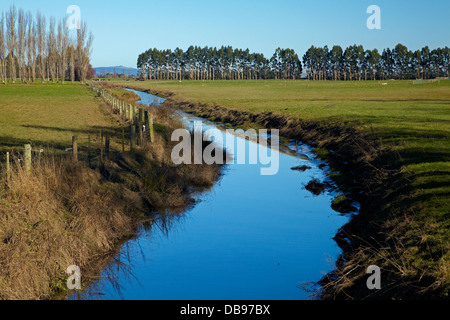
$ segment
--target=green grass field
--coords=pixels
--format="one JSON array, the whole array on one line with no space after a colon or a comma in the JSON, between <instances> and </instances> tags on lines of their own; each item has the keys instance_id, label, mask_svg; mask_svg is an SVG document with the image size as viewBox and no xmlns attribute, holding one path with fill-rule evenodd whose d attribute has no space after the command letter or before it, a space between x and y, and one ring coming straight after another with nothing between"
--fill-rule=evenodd
<instances>
[{"instance_id":1,"label":"green grass field","mask_svg":"<svg viewBox=\"0 0 450 320\"><path fill-rule=\"evenodd\" d=\"M88 135L98 136L100 130L109 131L114 124L114 120L104 115L99 106L99 101L95 99L95 95L88 87L77 84L54 85L46 84L24 85L23 84L0 86L0 152L21 150L26 143L31 143L34 149L49 149L63 150L71 147L72 136L76 135L81 143L86 143Z\"/></svg>"}]
</instances>

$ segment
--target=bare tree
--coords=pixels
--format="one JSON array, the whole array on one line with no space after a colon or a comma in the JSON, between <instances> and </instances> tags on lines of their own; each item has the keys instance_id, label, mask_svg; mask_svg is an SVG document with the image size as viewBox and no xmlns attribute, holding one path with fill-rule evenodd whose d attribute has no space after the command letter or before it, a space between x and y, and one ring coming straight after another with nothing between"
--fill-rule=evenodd
<instances>
[{"instance_id":1,"label":"bare tree","mask_svg":"<svg viewBox=\"0 0 450 320\"><path fill-rule=\"evenodd\" d=\"M30 81L34 83L36 79L36 61L37 57L36 52L36 38L35 36L37 32L36 27L36 26L33 22L32 14L28 12L28 27L26 45L27 49L28 71L28 77Z\"/></svg>"},{"instance_id":2,"label":"bare tree","mask_svg":"<svg viewBox=\"0 0 450 320\"><path fill-rule=\"evenodd\" d=\"M27 30L28 20L23 9L20 9L18 13L17 39L17 56L19 73L19 77L22 82L26 82L26 64L25 60L26 46L26 34Z\"/></svg>"},{"instance_id":3,"label":"bare tree","mask_svg":"<svg viewBox=\"0 0 450 320\"><path fill-rule=\"evenodd\" d=\"M37 30L37 49L39 68L39 76L43 84L45 81L46 62L45 59L46 37L46 20L38 11L37 16L36 28Z\"/></svg>"},{"instance_id":4,"label":"bare tree","mask_svg":"<svg viewBox=\"0 0 450 320\"><path fill-rule=\"evenodd\" d=\"M6 15L7 33L7 43L9 62L10 78L13 84L16 80L16 53L17 41L16 28L17 12L14 4Z\"/></svg>"},{"instance_id":5,"label":"bare tree","mask_svg":"<svg viewBox=\"0 0 450 320\"><path fill-rule=\"evenodd\" d=\"M69 61L70 77L72 84L75 82L75 68L76 52L75 45L71 39L70 41L69 48L68 53L69 51Z\"/></svg>"},{"instance_id":6,"label":"bare tree","mask_svg":"<svg viewBox=\"0 0 450 320\"><path fill-rule=\"evenodd\" d=\"M6 62L7 58L6 49L5 28L4 29L5 23L5 18L3 12L0 17L0 80L2 83L6 83L6 76L7 78L6 71Z\"/></svg>"},{"instance_id":7,"label":"bare tree","mask_svg":"<svg viewBox=\"0 0 450 320\"><path fill-rule=\"evenodd\" d=\"M78 29L77 34L77 42L76 55L77 59L76 63L78 64L79 68L79 77L81 82L85 84L89 67L90 58L92 51L93 36L91 32L87 37L87 26L85 22L83 22L80 29Z\"/></svg>"},{"instance_id":8,"label":"bare tree","mask_svg":"<svg viewBox=\"0 0 450 320\"><path fill-rule=\"evenodd\" d=\"M69 45L69 39L68 28L64 27L66 26L66 19L59 21L58 30L58 46L59 66L59 70L62 84L64 84L67 69L67 65Z\"/></svg>"},{"instance_id":9,"label":"bare tree","mask_svg":"<svg viewBox=\"0 0 450 320\"><path fill-rule=\"evenodd\" d=\"M56 82L57 72L58 59L57 58L57 42L55 32L55 19L51 17L49 25L49 30L47 38L47 63L48 69L52 82L54 83Z\"/></svg>"}]
</instances>

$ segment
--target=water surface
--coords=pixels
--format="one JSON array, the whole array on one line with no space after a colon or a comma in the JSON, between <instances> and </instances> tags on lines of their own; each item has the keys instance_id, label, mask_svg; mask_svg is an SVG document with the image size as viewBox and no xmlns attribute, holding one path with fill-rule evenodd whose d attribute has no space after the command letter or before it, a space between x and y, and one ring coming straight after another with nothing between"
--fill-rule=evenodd
<instances>
[{"instance_id":1,"label":"water surface","mask_svg":"<svg viewBox=\"0 0 450 320\"><path fill-rule=\"evenodd\" d=\"M128 241L116 258L124 264L112 264L108 272L104 272L96 290L102 299L203 300L292 300L309 298L308 293L298 288L302 283L317 281L329 270L341 251L332 239L340 227L349 219L333 211L330 207L334 193L325 193L316 197L306 190L303 186L313 178L327 179L326 174L317 166L322 162L315 160L309 160L304 157L314 158L308 146L300 144L296 148L292 143L291 148L299 151L298 154L279 153L279 173L272 176L260 176L261 165L227 165L223 176L210 192L198 195L200 202L182 215L158 217L150 229L143 230L136 239ZM142 98L141 104L159 103L164 101L150 94L132 90ZM188 127L200 118L180 113ZM290 168L304 164L313 168L304 172L294 171ZM203 120L204 128L218 128L214 123ZM114 284L107 280L112 275L116 278ZM232 138L223 133L225 139Z\"/></svg>"}]
</instances>

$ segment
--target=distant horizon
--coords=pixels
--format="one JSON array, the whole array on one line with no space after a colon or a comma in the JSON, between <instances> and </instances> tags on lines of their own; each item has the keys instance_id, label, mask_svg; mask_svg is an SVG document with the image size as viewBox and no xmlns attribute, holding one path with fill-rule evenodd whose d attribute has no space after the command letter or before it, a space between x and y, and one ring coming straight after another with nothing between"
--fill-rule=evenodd
<instances>
[{"instance_id":1,"label":"distant horizon","mask_svg":"<svg viewBox=\"0 0 450 320\"><path fill-rule=\"evenodd\" d=\"M139 70L135 67L130 67L122 65L118 65L114 66L93 66L92 68L96 69L107 68L121 68L130 69L134 69Z\"/></svg>"}]
</instances>

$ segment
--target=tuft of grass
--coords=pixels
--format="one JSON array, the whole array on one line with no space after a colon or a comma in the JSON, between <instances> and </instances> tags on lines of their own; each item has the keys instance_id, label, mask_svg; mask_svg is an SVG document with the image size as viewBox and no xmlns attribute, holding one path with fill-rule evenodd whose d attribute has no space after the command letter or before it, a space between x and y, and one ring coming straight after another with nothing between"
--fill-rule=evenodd
<instances>
[{"instance_id":1,"label":"tuft of grass","mask_svg":"<svg viewBox=\"0 0 450 320\"><path fill-rule=\"evenodd\" d=\"M342 195L337 195L332 201L331 208L336 211L344 214L346 213L355 212L358 210L353 206L353 201L347 198L345 195L341 194Z\"/></svg>"},{"instance_id":2,"label":"tuft of grass","mask_svg":"<svg viewBox=\"0 0 450 320\"><path fill-rule=\"evenodd\" d=\"M326 187L326 185L316 178L314 178L305 185L305 189L309 191L313 194L317 196L321 194L325 191Z\"/></svg>"},{"instance_id":3,"label":"tuft of grass","mask_svg":"<svg viewBox=\"0 0 450 320\"><path fill-rule=\"evenodd\" d=\"M314 152L318 158L324 160L328 160L330 155L329 151L323 148L316 148L311 151Z\"/></svg>"}]
</instances>

